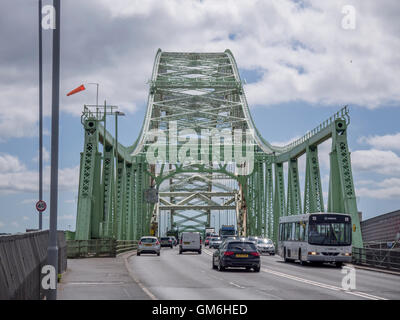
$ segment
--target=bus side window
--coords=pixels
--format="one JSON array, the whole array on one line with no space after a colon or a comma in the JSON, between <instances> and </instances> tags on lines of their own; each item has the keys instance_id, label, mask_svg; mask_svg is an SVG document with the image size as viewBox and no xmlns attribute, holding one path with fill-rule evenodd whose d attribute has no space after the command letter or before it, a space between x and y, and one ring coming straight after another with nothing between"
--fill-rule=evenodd
<instances>
[{"instance_id":1,"label":"bus side window","mask_svg":"<svg viewBox=\"0 0 400 320\"><path fill-rule=\"evenodd\" d=\"M285 236L285 240L291 240L291 235L292 223L286 223L286 227L285 230L286 228Z\"/></svg>"},{"instance_id":2,"label":"bus side window","mask_svg":"<svg viewBox=\"0 0 400 320\"><path fill-rule=\"evenodd\" d=\"M309 221L305 222L305 228L304 241L308 242L308 224L309 226L308 222Z\"/></svg>"},{"instance_id":3,"label":"bus side window","mask_svg":"<svg viewBox=\"0 0 400 320\"><path fill-rule=\"evenodd\" d=\"M304 231L305 225L303 221L300 222L299 231L299 241L304 241Z\"/></svg>"},{"instance_id":4,"label":"bus side window","mask_svg":"<svg viewBox=\"0 0 400 320\"><path fill-rule=\"evenodd\" d=\"M300 222L296 222L295 224L295 228L294 239L295 241L299 241L300 239L299 240L300 230Z\"/></svg>"}]
</instances>

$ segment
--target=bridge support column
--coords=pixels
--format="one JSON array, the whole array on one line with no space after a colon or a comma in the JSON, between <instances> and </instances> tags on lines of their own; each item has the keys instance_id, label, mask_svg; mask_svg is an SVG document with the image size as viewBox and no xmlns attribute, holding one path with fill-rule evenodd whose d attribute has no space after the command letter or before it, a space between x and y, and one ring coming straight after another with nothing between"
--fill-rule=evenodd
<instances>
[{"instance_id":1,"label":"bridge support column","mask_svg":"<svg viewBox=\"0 0 400 320\"><path fill-rule=\"evenodd\" d=\"M273 221L273 240L275 244L277 244L278 234L279 218L285 214L285 195L284 180L283 167L283 163L275 163L274 170L275 168L275 183L273 211L274 220Z\"/></svg>"},{"instance_id":2,"label":"bridge support column","mask_svg":"<svg viewBox=\"0 0 400 320\"><path fill-rule=\"evenodd\" d=\"M324 206L322 189L318 157L318 150L317 146L306 146L306 175L305 179L304 202L304 212L307 213L320 212L324 212Z\"/></svg>"},{"instance_id":3,"label":"bridge support column","mask_svg":"<svg viewBox=\"0 0 400 320\"><path fill-rule=\"evenodd\" d=\"M354 247L363 248L363 243L359 218L353 181L352 174L350 154L347 142L347 125L345 121L340 119L335 121L332 134L332 150L330 154L330 178L329 185L328 208L328 212L341 212L351 214L353 227L352 238L352 243Z\"/></svg>"},{"instance_id":4,"label":"bridge support column","mask_svg":"<svg viewBox=\"0 0 400 320\"><path fill-rule=\"evenodd\" d=\"M265 164L265 171L266 169L265 176L265 199L266 211L267 225L268 223L267 230L267 236L272 239L273 213L273 185L272 168L272 164L270 160L268 160Z\"/></svg>"},{"instance_id":5,"label":"bridge support column","mask_svg":"<svg viewBox=\"0 0 400 320\"><path fill-rule=\"evenodd\" d=\"M114 233L114 237L119 237L120 235L121 239L126 239L126 230L125 215L124 204L125 192L126 170L126 165L124 160L118 160L116 180L116 211L113 218Z\"/></svg>"},{"instance_id":6,"label":"bridge support column","mask_svg":"<svg viewBox=\"0 0 400 320\"><path fill-rule=\"evenodd\" d=\"M288 165L288 177L287 206L286 215L292 215L301 214L302 211L301 206L300 183L299 185L298 161L297 158L295 159L290 159Z\"/></svg>"},{"instance_id":7,"label":"bridge support column","mask_svg":"<svg viewBox=\"0 0 400 320\"><path fill-rule=\"evenodd\" d=\"M75 240L87 240L92 238L92 216L94 208L94 193L96 192L94 183L96 174L96 163L98 164L98 158L96 161L98 150L98 137L97 122L93 120L87 120L84 124L85 131L84 150L81 154L80 174L79 181L78 207L77 214Z\"/></svg>"},{"instance_id":8,"label":"bridge support column","mask_svg":"<svg viewBox=\"0 0 400 320\"><path fill-rule=\"evenodd\" d=\"M102 233L102 237L107 238L111 238L113 235L112 223L113 211L114 180L114 151L113 147L109 146L105 146L103 149L104 158L103 156L103 176L102 180L103 200L102 202L103 206L103 214Z\"/></svg>"}]
</instances>

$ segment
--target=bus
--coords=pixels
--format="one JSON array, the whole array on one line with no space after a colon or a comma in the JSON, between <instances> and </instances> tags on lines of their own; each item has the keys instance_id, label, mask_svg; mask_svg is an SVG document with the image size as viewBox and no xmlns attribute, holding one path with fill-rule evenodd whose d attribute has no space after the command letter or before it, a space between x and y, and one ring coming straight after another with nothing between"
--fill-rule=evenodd
<instances>
[{"instance_id":1,"label":"bus","mask_svg":"<svg viewBox=\"0 0 400 320\"><path fill-rule=\"evenodd\" d=\"M351 262L352 244L352 232L351 217L349 214L337 213L328 213L320 212L318 213L313 213L280 217L279 223L278 244L278 254L283 257L285 262L299 260L302 265L306 263L322 263L326 262L335 263L337 267L341 267L344 262Z\"/></svg>"}]
</instances>

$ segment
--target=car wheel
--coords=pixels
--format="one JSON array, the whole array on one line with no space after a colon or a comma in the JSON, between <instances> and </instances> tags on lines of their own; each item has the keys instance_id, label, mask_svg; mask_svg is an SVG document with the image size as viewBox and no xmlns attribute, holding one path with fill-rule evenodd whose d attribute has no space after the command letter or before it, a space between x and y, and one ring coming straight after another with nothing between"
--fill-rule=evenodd
<instances>
[{"instance_id":1,"label":"car wheel","mask_svg":"<svg viewBox=\"0 0 400 320\"><path fill-rule=\"evenodd\" d=\"M182 254L182 250L179 250L179 254Z\"/></svg>"},{"instance_id":2,"label":"car wheel","mask_svg":"<svg viewBox=\"0 0 400 320\"><path fill-rule=\"evenodd\" d=\"M173 246L173 245L171 245L170 247L172 250Z\"/></svg>"},{"instance_id":3,"label":"car wheel","mask_svg":"<svg viewBox=\"0 0 400 320\"><path fill-rule=\"evenodd\" d=\"M214 263L214 257L212 257L212 269L215 269L213 270L217 269L217 268Z\"/></svg>"},{"instance_id":4,"label":"car wheel","mask_svg":"<svg viewBox=\"0 0 400 320\"><path fill-rule=\"evenodd\" d=\"M137 256L140 256L140 252L137 252Z\"/></svg>"},{"instance_id":5,"label":"car wheel","mask_svg":"<svg viewBox=\"0 0 400 320\"><path fill-rule=\"evenodd\" d=\"M336 262L335 264L337 268L342 268L343 264L343 262Z\"/></svg>"},{"instance_id":6,"label":"car wheel","mask_svg":"<svg viewBox=\"0 0 400 320\"><path fill-rule=\"evenodd\" d=\"M250 267L249 267L244 268L248 271L252 268Z\"/></svg>"},{"instance_id":7,"label":"car wheel","mask_svg":"<svg viewBox=\"0 0 400 320\"><path fill-rule=\"evenodd\" d=\"M198 254L201 254L201 250L200 251L199 249Z\"/></svg>"},{"instance_id":8,"label":"car wheel","mask_svg":"<svg viewBox=\"0 0 400 320\"><path fill-rule=\"evenodd\" d=\"M226 269L221 265L221 262L219 262L218 267L218 271L222 272L223 271Z\"/></svg>"},{"instance_id":9,"label":"car wheel","mask_svg":"<svg viewBox=\"0 0 400 320\"><path fill-rule=\"evenodd\" d=\"M157 256L160 256L160 252L157 252Z\"/></svg>"},{"instance_id":10,"label":"car wheel","mask_svg":"<svg viewBox=\"0 0 400 320\"><path fill-rule=\"evenodd\" d=\"M258 266L254 268L255 273L256 272L260 272L260 266Z\"/></svg>"}]
</instances>

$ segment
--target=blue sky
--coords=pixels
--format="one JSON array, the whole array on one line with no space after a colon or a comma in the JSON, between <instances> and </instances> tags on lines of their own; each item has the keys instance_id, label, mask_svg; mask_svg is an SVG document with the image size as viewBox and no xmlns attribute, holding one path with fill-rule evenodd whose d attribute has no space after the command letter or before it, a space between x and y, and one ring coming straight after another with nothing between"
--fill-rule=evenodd
<instances>
[{"instance_id":1,"label":"blue sky","mask_svg":"<svg viewBox=\"0 0 400 320\"><path fill-rule=\"evenodd\" d=\"M348 133L358 205L365 218L400 209L400 109L399 80L400 24L396 16L400 13L395 1L384 1L380 7L373 1L353 1L358 19L355 30L344 30L341 26L343 1L322 3L314 1L249 1L244 4L240 1L215 2L209 1L171 1L168 6L153 0L140 5L134 1L116 0L112 2L88 0L77 9L72 0L63 0L61 80L59 229L75 229L79 157L83 144L83 131L80 122L80 114L85 103L95 103L95 86L89 86L86 91L67 98L66 93L84 82L100 82L100 101L107 99L108 103L119 105L126 114L119 122L119 140L126 145L131 145L139 134L145 111L148 87L154 57L159 47L166 51L223 51L227 48L232 49L242 77L246 82L245 91L256 126L267 141L277 144L286 143L312 129L346 104L350 107L351 122ZM0 50L0 91L3 96L0 109L0 232L18 232L37 227L38 216L34 206L37 196L38 145L37 84L36 1L6 0L0 16L0 35L6 39L8 46ZM44 128L45 166L49 167L50 135L50 33L44 33L45 84L44 113ZM321 174L326 192L327 188L329 141L320 147ZM48 183L45 182L44 200L48 201ZM48 209L44 215L44 227L48 227ZM13 19L6 13L15 10ZM112 133L114 129L111 124L108 128Z\"/></svg>"}]
</instances>

